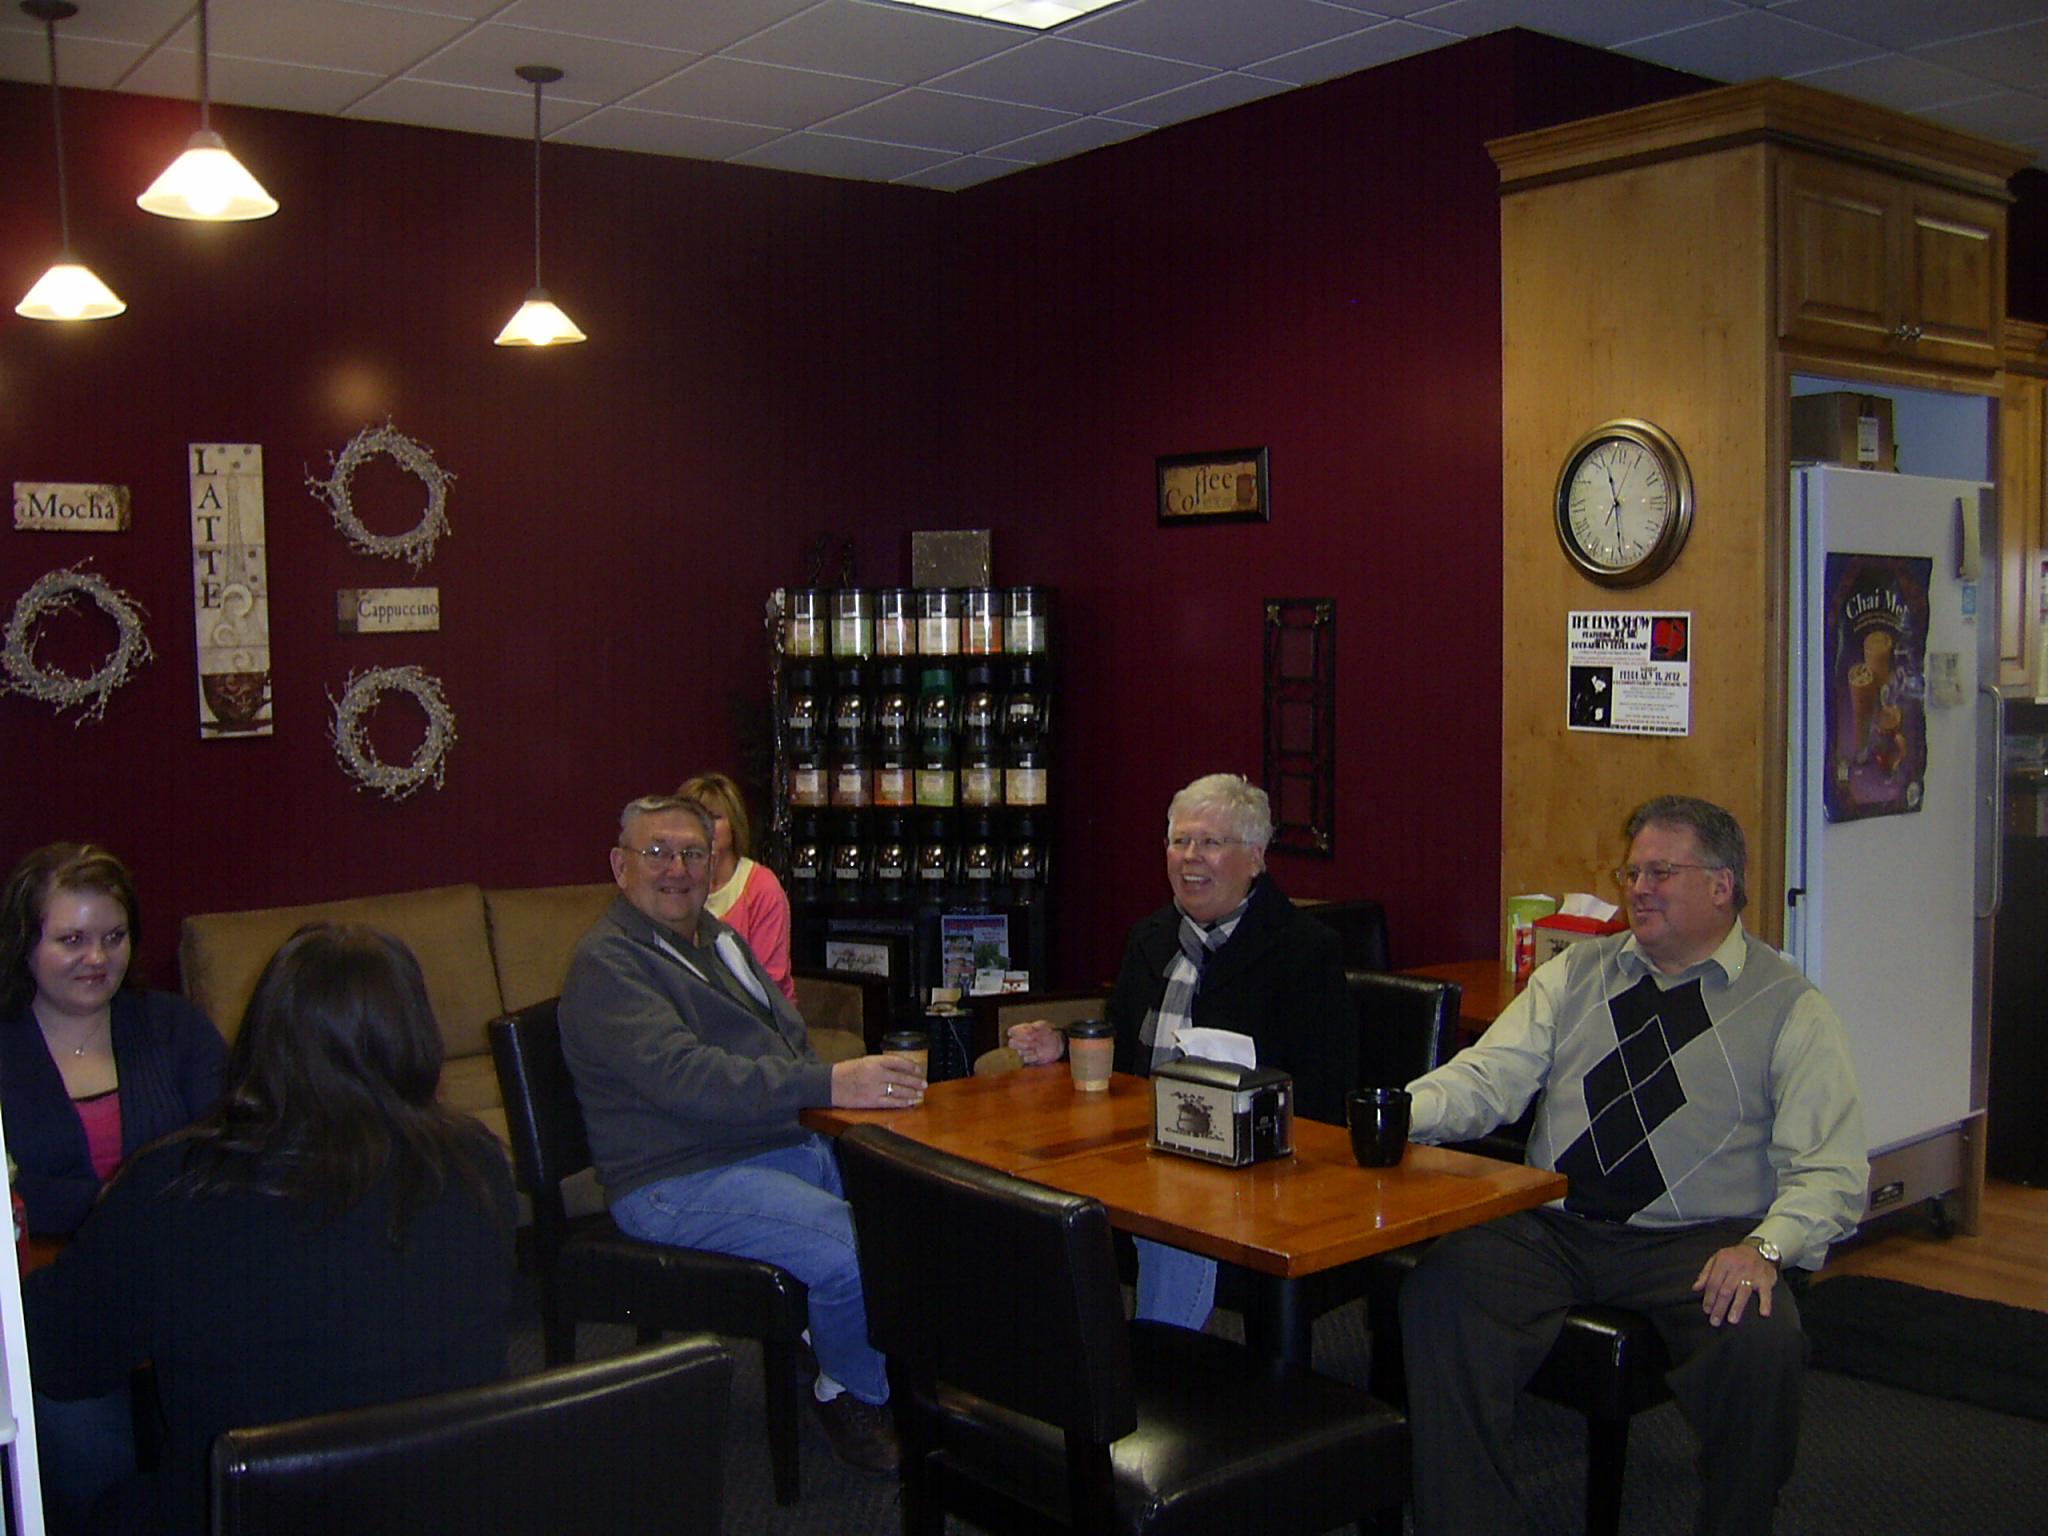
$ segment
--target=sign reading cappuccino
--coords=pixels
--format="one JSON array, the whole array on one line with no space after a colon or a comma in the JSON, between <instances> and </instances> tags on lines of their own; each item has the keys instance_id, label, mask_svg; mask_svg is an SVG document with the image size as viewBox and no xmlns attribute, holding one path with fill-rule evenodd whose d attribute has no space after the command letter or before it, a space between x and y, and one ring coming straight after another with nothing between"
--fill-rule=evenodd
<instances>
[{"instance_id":1,"label":"sign reading cappuccino","mask_svg":"<svg viewBox=\"0 0 2048 1536\"><path fill-rule=\"evenodd\" d=\"M14 482L14 528L21 530L57 530L99 532L127 531L130 523L130 492L126 486L61 483Z\"/></svg>"},{"instance_id":2,"label":"sign reading cappuccino","mask_svg":"<svg viewBox=\"0 0 2048 1536\"><path fill-rule=\"evenodd\" d=\"M440 603L438 587L412 588L344 589L337 590L336 632L344 635L413 632L437 632L440 627Z\"/></svg>"}]
</instances>

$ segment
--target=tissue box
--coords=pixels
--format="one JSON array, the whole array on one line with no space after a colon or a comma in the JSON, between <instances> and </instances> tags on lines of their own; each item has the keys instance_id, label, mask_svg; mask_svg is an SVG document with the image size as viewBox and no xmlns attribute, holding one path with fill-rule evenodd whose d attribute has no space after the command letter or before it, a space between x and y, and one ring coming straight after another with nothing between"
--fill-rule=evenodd
<instances>
[{"instance_id":1,"label":"tissue box","mask_svg":"<svg viewBox=\"0 0 2048 1536\"><path fill-rule=\"evenodd\" d=\"M1293 1079L1284 1071L1190 1057L1161 1066L1152 1075L1152 1112L1150 1147L1233 1167L1292 1155Z\"/></svg>"},{"instance_id":2,"label":"tissue box","mask_svg":"<svg viewBox=\"0 0 2048 1536\"><path fill-rule=\"evenodd\" d=\"M1614 917L1604 920L1581 916L1554 914L1537 919L1533 925L1534 939L1533 965L1538 968L1575 942L1625 931L1628 925L1625 917L1618 913Z\"/></svg>"}]
</instances>

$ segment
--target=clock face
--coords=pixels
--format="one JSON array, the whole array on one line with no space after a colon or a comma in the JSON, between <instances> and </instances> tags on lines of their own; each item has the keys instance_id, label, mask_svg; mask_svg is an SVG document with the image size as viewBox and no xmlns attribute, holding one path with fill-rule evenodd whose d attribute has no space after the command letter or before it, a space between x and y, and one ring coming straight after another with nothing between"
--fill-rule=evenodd
<instances>
[{"instance_id":1,"label":"clock face","mask_svg":"<svg viewBox=\"0 0 2048 1536\"><path fill-rule=\"evenodd\" d=\"M1566 458L1556 495L1556 529L1567 556L1584 574L1605 585L1626 586L1648 581L1671 565L1689 532L1693 504L1689 472L1675 442L1648 422L1620 421L1605 424L1580 441Z\"/></svg>"}]
</instances>

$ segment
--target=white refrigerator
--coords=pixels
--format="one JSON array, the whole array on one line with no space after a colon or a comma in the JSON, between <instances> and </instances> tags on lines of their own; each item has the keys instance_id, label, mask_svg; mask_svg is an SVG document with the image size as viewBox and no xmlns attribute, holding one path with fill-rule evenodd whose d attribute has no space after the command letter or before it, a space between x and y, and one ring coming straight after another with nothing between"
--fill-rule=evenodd
<instances>
[{"instance_id":1,"label":"white refrigerator","mask_svg":"<svg viewBox=\"0 0 2048 1536\"><path fill-rule=\"evenodd\" d=\"M1983 1108L1990 927L1997 899L1997 699L1983 684L1997 679L1994 513L1986 483L1816 466L1793 476L1787 847L1786 950L1837 1007L1850 1036L1872 1156L1871 1213L1961 1191L1972 1217L1981 1140L1973 1117ZM1975 578L1988 557L1992 575Z\"/></svg>"}]
</instances>

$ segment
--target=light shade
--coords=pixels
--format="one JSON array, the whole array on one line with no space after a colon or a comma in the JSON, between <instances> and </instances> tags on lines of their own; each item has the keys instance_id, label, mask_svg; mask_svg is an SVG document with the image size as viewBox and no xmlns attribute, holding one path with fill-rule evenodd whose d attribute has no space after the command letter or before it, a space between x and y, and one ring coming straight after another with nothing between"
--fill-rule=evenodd
<instances>
[{"instance_id":1,"label":"light shade","mask_svg":"<svg viewBox=\"0 0 2048 1536\"><path fill-rule=\"evenodd\" d=\"M147 212L165 217L214 222L251 220L271 216L280 205L226 148L220 135L204 128L193 135L184 151L136 201Z\"/></svg>"},{"instance_id":2,"label":"light shade","mask_svg":"<svg viewBox=\"0 0 2048 1536\"><path fill-rule=\"evenodd\" d=\"M49 321L74 321L107 318L123 313L127 307L90 269L78 263L66 251L43 275L16 306L16 313L26 318Z\"/></svg>"},{"instance_id":3,"label":"light shade","mask_svg":"<svg viewBox=\"0 0 2048 1536\"><path fill-rule=\"evenodd\" d=\"M495 344L501 346L545 346L583 342L588 338L552 300L544 288L535 287L529 293L519 309L495 338Z\"/></svg>"},{"instance_id":4,"label":"light shade","mask_svg":"<svg viewBox=\"0 0 2048 1536\"><path fill-rule=\"evenodd\" d=\"M1047 30L1122 2L1118 0L897 0L902 4L990 21L1002 22L1038 30Z\"/></svg>"}]
</instances>

